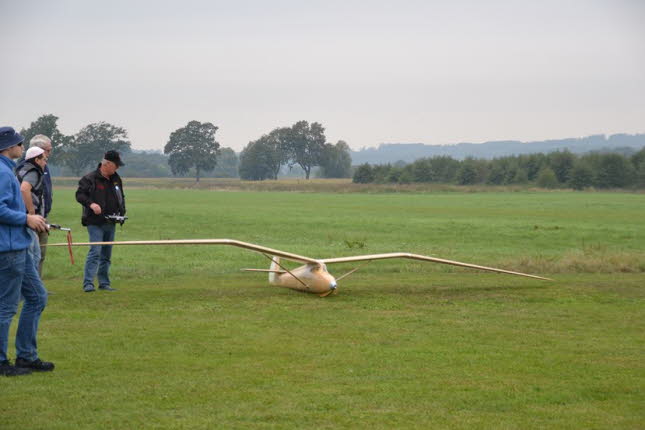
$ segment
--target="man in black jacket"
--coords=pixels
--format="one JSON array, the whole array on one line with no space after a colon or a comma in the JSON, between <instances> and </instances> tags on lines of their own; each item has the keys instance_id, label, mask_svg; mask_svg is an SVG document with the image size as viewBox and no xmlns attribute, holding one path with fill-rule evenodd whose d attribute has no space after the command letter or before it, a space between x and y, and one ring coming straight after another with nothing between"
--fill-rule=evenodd
<instances>
[{"instance_id":1,"label":"man in black jacket","mask_svg":"<svg viewBox=\"0 0 645 430\"><path fill-rule=\"evenodd\" d=\"M87 174L80 180L75 199L83 206L82 223L88 230L90 242L108 242L114 240L115 232L115 221L108 219L110 215L124 216L126 211L125 200L121 178L116 172L123 163L118 152L112 150L107 152L96 170ZM107 291L115 291L110 284L109 274L112 245L98 245L90 247L85 263L83 289L86 293L95 291L93 278L98 277L99 289Z\"/></svg>"}]
</instances>

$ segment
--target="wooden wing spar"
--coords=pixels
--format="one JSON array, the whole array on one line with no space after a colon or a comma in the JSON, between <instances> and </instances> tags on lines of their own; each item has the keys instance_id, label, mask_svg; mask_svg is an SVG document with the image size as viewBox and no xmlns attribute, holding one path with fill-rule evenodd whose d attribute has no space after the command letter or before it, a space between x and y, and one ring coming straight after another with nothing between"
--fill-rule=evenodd
<instances>
[{"instance_id":1,"label":"wooden wing spar","mask_svg":"<svg viewBox=\"0 0 645 430\"><path fill-rule=\"evenodd\" d=\"M238 247L261 253L271 260L271 265L269 269L242 269L247 271L268 272L270 283L276 285L326 296L337 291L337 281L353 273L355 269L337 278L328 273L326 265L331 264L401 258L425 261L505 274L521 276L541 280L551 280L551 279L539 276L496 268L466 263L433 257L408 253L390 253L323 259L316 259L245 242L228 239L189 239L185 240L162 240L67 243L50 244L47 246L86 246L109 245L226 245ZM305 265L291 270L280 263L280 258Z\"/></svg>"}]
</instances>

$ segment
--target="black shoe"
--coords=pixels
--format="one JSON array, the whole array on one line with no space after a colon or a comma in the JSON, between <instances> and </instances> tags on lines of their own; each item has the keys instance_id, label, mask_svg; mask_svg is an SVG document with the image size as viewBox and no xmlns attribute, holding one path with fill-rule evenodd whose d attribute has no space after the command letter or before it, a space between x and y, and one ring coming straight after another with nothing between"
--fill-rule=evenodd
<instances>
[{"instance_id":1,"label":"black shoe","mask_svg":"<svg viewBox=\"0 0 645 430\"><path fill-rule=\"evenodd\" d=\"M83 287L84 292L94 292L95 290L94 286L92 285L87 285Z\"/></svg>"},{"instance_id":2,"label":"black shoe","mask_svg":"<svg viewBox=\"0 0 645 430\"><path fill-rule=\"evenodd\" d=\"M14 376L27 375L33 373L30 369L15 367L10 364L9 359L4 361L0 362L0 375L8 376Z\"/></svg>"},{"instance_id":3,"label":"black shoe","mask_svg":"<svg viewBox=\"0 0 645 430\"><path fill-rule=\"evenodd\" d=\"M116 289L112 288L109 286L99 286L99 289L105 291L117 291Z\"/></svg>"},{"instance_id":4,"label":"black shoe","mask_svg":"<svg viewBox=\"0 0 645 430\"><path fill-rule=\"evenodd\" d=\"M38 359L32 361L20 358L17 358L15 365L16 368L28 369L32 371L37 371L41 372L50 371L54 370L55 366L53 362L44 362Z\"/></svg>"}]
</instances>

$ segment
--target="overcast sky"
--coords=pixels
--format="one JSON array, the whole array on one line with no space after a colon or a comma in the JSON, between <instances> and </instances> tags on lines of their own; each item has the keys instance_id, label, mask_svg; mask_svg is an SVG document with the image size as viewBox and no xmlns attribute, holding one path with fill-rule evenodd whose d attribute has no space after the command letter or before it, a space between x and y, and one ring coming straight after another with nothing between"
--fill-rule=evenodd
<instances>
[{"instance_id":1,"label":"overcast sky","mask_svg":"<svg viewBox=\"0 0 645 430\"><path fill-rule=\"evenodd\" d=\"M104 121L127 128L134 149L163 149L170 133L193 119L218 125L217 141L239 152L247 143L279 126L288 126L300 120L323 123L328 141L344 140L354 149L395 142L442 144L511 139L526 141L602 134L645 132L645 0L444 1L256 0L219 1L77 0L0 0L0 126L26 127L40 115L50 113L57 115L62 133L72 134L91 122Z\"/></svg>"}]
</instances>

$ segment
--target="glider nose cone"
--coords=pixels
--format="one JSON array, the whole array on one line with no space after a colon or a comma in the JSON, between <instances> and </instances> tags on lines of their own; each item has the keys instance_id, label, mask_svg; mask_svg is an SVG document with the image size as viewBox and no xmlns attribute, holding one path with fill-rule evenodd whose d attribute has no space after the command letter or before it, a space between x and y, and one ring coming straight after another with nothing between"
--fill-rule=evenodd
<instances>
[{"instance_id":1,"label":"glider nose cone","mask_svg":"<svg viewBox=\"0 0 645 430\"><path fill-rule=\"evenodd\" d=\"M337 287L337 283L334 281L333 280L330 284L330 288L331 290L335 290Z\"/></svg>"}]
</instances>

